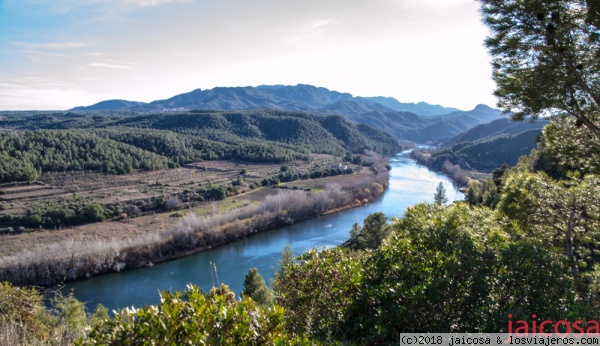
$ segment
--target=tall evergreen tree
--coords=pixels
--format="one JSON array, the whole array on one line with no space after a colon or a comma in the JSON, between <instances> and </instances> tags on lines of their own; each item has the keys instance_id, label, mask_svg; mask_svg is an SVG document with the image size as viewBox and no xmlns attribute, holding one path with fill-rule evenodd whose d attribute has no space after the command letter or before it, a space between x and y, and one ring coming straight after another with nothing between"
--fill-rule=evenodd
<instances>
[{"instance_id":1,"label":"tall evergreen tree","mask_svg":"<svg viewBox=\"0 0 600 346\"><path fill-rule=\"evenodd\" d=\"M257 268L251 268L246 275L244 281L244 288L241 295L252 298L255 302L261 305L266 305L270 304L273 300L273 295L270 289L267 287L263 278L259 273Z\"/></svg>"},{"instance_id":2,"label":"tall evergreen tree","mask_svg":"<svg viewBox=\"0 0 600 346\"><path fill-rule=\"evenodd\" d=\"M597 0L516 0L510 1L480 0L484 21L491 30L491 36L485 41L493 58L493 77L497 84L495 94L499 99L499 106L506 112L512 112L511 116L516 119L522 119L529 115L538 116L548 114L560 114L575 118L577 127L584 125L596 138L600 138L600 34L600 12Z\"/></svg>"},{"instance_id":3,"label":"tall evergreen tree","mask_svg":"<svg viewBox=\"0 0 600 346\"><path fill-rule=\"evenodd\" d=\"M446 195L446 191L444 187L442 182L440 182L437 187L434 196L434 203L438 205L445 205L448 201L448 199Z\"/></svg>"}]
</instances>

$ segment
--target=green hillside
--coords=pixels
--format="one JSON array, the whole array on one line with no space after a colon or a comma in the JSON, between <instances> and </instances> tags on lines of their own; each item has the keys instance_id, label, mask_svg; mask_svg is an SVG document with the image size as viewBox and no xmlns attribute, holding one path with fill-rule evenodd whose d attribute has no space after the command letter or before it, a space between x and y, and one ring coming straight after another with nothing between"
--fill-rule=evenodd
<instances>
[{"instance_id":1,"label":"green hillside","mask_svg":"<svg viewBox=\"0 0 600 346\"><path fill-rule=\"evenodd\" d=\"M127 173L136 170L148 170L172 167L191 162L203 160L232 159L255 162L285 162L293 160L310 160L310 153L324 153L342 156L349 152L355 153L370 150L382 153L392 153L400 151L400 146L392 136L363 124L355 126L339 116L325 117L301 112L279 111L197 111L184 113L167 113L131 116L114 113L101 115L53 114L17 114L0 121L0 128L13 130L0 132L0 181L33 180L44 172L57 171L93 171L115 174Z\"/></svg>"},{"instance_id":2,"label":"green hillside","mask_svg":"<svg viewBox=\"0 0 600 346\"><path fill-rule=\"evenodd\" d=\"M503 135L488 137L478 141L472 142L465 142L454 145L432 153L429 164L432 168L440 170L446 160L459 165L465 169L473 169L482 172L490 172L505 163L511 166L515 165L520 157L527 154L537 146L536 137L540 135L541 131L536 129L532 129L515 135Z\"/></svg>"}]
</instances>

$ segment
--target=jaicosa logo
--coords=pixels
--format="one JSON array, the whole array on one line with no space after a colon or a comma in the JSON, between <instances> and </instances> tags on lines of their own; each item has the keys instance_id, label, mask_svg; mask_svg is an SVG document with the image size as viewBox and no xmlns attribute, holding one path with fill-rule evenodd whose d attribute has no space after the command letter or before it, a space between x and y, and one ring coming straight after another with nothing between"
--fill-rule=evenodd
<instances>
[{"instance_id":1,"label":"jaicosa logo","mask_svg":"<svg viewBox=\"0 0 600 346\"><path fill-rule=\"evenodd\" d=\"M596 336L600 335L600 323L596 320L589 320L585 321L580 319L571 322L567 320L557 320L559 321L546 320L538 321L536 313L531 315L532 319L529 321L521 319L513 321L513 315L508 313L508 334L517 336L518 337L523 337L539 335L540 336L551 336L550 332L559 337L570 336L580 337L585 336Z\"/></svg>"}]
</instances>

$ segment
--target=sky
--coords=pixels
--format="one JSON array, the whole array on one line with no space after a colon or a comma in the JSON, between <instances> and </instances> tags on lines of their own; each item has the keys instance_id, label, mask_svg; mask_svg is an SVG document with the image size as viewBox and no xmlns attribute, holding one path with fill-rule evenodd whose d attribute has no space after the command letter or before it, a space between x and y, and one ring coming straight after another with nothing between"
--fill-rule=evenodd
<instances>
[{"instance_id":1,"label":"sky","mask_svg":"<svg viewBox=\"0 0 600 346\"><path fill-rule=\"evenodd\" d=\"M480 104L495 105L494 86L491 76L490 58L483 44L488 29L481 23L478 1L470 0L0 0L0 110L63 110L111 99L122 99L146 102L167 98L196 89L242 86L309 84L359 96L391 96L402 102L424 102L469 110Z\"/></svg>"}]
</instances>

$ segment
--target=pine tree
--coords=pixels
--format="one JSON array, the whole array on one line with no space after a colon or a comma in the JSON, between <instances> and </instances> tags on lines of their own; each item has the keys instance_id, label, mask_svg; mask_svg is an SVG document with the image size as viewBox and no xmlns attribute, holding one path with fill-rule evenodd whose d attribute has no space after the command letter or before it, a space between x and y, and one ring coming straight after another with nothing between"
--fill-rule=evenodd
<instances>
[{"instance_id":1,"label":"pine tree","mask_svg":"<svg viewBox=\"0 0 600 346\"><path fill-rule=\"evenodd\" d=\"M596 138L600 139L600 80L597 76L600 72L600 36L598 32L600 28L600 14L598 1L586 0L517 0L511 1L479 0L482 5L481 10L485 24L490 28L491 34L485 41L492 57L493 77L497 84L495 94L499 99L498 105L505 112L511 114L511 118L521 120L528 116L535 118L550 114L573 117L577 127L585 126Z\"/></svg>"},{"instance_id":2,"label":"pine tree","mask_svg":"<svg viewBox=\"0 0 600 346\"><path fill-rule=\"evenodd\" d=\"M377 212L369 215L364 220L362 229L358 237L359 243L361 249L377 249L390 232L390 228L387 222L387 217L381 212Z\"/></svg>"},{"instance_id":3,"label":"pine tree","mask_svg":"<svg viewBox=\"0 0 600 346\"><path fill-rule=\"evenodd\" d=\"M255 302L261 305L269 305L273 300L273 295L270 289L266 285L264 280L260 274L257 268L251 268L246 275L244 281L244 288L241 295L252 298Z\"/></svg>"},{"instance_id":4,"label":"pine tree","mask_svg":"<svg viewBox=\"0 0 600 346\"><path fill-rule=\"evenodd\" d=\"M294 263L295 259L295 255L292 247L288 243L284 248L281 253L281 257L274 275L274 280L276 281L282 276L284 268L293 263Z\"/></svg>"},{"instance_id":5,"label":"pine tree","mask_svg":"<svg viewBox=\"0 0 600 346\"><path fill-rule=\"evenodd\" d=\"M438 205L444 205L448 202L448 198L447 198L445 189L442 182L440 182L437 187L434 196L434 203Z\"/></svg>"}]
</instances>

